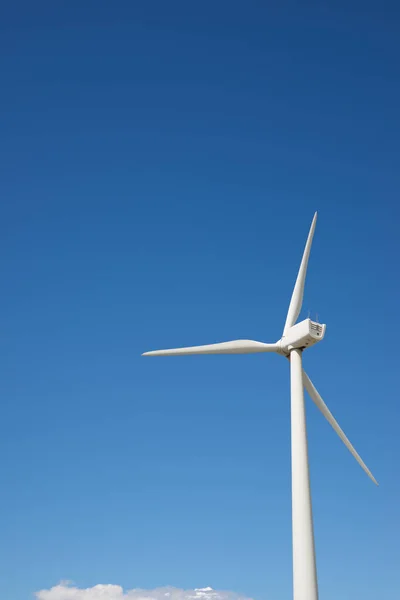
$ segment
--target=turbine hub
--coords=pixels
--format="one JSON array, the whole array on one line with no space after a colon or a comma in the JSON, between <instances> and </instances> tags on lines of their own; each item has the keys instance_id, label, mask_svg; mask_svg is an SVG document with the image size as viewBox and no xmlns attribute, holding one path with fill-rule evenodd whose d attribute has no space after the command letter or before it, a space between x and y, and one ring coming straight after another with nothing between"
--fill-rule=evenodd
<instances>
[{"instance_id":1,"label":"turbine hub","mask_svg":"<svg viewBox=\"0 0 400 600\"><path fill-rule=\"evenodd\" d=\"M288 356L293 349L299 349L303 350L321 341L325 335L326 325L322 324L307 319L291 327L278 343L280 347L280 352L286 356Z\"/></svg>"}]
</instances>

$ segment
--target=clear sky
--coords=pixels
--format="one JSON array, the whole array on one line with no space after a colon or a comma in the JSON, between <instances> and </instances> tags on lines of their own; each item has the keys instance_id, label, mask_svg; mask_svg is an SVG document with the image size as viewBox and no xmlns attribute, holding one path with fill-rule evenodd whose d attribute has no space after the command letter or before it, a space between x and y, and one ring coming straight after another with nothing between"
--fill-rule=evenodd
<instances>
[{"instance_id":1,"label":"clear sky","mask_svg":"<svg viewBox=\"0 0 400 600\"><path fill-rule=\"evenodd\" d=\"M245 338L272 341L279 339L312 214L319 210L302 315L316 315L328 325L325 341L305 354L305 366L331 410L380 483L376 489L308 398L309 442L321 598L325 600L390 600L399 597L400 530L398 346L399 268L400 10L396 2L289 2L74 0L59 2L3 2L0 11L1 77L1 243L0 595L3 600L26 600L68 578L81 588L109 582L127 589L169 585L189 589L211 585L261 600L284 600L291 596L289 373L286 360L270 355L144 359L139 355L145 350Z\"/></svg>"}]
</instances>

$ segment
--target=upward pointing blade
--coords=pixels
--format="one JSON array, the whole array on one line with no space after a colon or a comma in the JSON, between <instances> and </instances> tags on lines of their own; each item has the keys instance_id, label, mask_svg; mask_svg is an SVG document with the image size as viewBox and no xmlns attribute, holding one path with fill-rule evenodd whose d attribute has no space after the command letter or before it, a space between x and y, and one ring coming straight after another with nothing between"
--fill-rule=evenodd
<instances>
[{"instance_id":1,"label":"upward pointing blade","mask_svg":"<svg viewBox=\"0 0 400 600\"><path fill-rule=\"evenodd\" d=\"M374 483L378 486L378 483L368 468L354 448L336 421L313 384L307 374L303 370L303 379L304 385L311 398L316 405L325 417L348 449L365 472Z\"/></svg>"},{"instance_id":2,"label":"upward pointing blade","mask_svg":"<svg viewBox=\"0 0 400 600\"><path fill-rule=\"evenodd\" d=\"M288 311L285 325L283 335L294 325L300 313L302 305L304 292L304 287L308 263L317 217L317 212L316 212L313 219L306 244L292 296Z\"/></svg>"},{"instance_id":3,"label":"upward pointing blade","mask_svg":"<svg viewBox=\"0 0 400 600\"><path fill-rule=\"evenodd\" d=\"M143 356L162 356L206 354L241 354L265 352L275 352L279 350L279 346L276 344L268 344L251 340L236 340L232 341L207 345L172 349L153 351L144 353Z\"/></svg>"}]
</instances>

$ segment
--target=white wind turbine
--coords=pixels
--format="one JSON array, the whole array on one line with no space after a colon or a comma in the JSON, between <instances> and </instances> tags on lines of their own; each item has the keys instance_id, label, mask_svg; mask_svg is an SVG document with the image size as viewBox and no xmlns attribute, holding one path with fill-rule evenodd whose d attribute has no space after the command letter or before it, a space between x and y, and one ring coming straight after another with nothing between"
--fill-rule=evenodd
<instances>
[{"instance_id":1,"label":"white wind turbine","mask_svg":"<svg viewBox=\"0 0 400 600\"><path fill-rule=\"evenodd\" d=\"M309 256L317 218L315 212L308 237L291 299L282 338L275 343L266 343L249 340L238 340L200 346L145 352L144 356L190 355L197 354L242 354L264 352L276 352L290 360L291 397L291 451L292 473L292 533L293 555L293 600L318 600L318 592L310 486L304 394L304 386L314 402L362 468L374 483L379 485L336 421L308 376L302 368L302 352L324 338L326 326L307 319L295 324L302 307L305 280Z\"/></svg>"}]
</instances>

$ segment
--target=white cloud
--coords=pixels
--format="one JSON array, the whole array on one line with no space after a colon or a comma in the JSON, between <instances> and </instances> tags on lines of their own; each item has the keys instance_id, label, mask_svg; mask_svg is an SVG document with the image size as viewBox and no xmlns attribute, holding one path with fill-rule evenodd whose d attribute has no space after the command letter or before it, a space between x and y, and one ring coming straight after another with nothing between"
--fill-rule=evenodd
<instances>
[{"instance_id":1,"label":"white cloud","mask_svg":"<svg viewBox=\"0 0 400 600\"><path fill-rule=\"evenodd\" d=\"M122 587L118 585L110 585L99 584L93 587L84 589L75 587L69 582L61 582L60 584L47 590L41 590L35 594L37 600L252 600L233 592L225 591L216 591L209 587L190 590L185 590L171 587L159 588L151 590L135 589L124 591Z\"/></svg>"}]
</instances>

